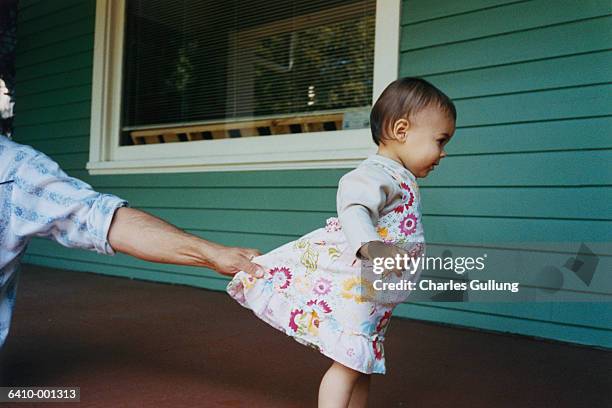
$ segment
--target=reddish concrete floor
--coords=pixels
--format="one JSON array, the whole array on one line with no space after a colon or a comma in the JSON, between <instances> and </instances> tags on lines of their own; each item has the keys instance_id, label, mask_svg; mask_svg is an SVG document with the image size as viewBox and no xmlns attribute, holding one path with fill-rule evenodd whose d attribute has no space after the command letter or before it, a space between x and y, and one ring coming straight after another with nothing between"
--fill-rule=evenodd
<instances>
[{"instance_id":1,"label":"reddish concrete floor","mask_svg":"<svg viewBox=\"0 0 612 408\"><path fill-rule=\"evenodd\" d=\"M257 319L223 293L191 288L29 266L24 266L11 333L5 347L0 353L0 377L4 386L80 386L82 407L315 407L319 380L330 361L315 351L301 345ZM402 319L394 319L386 345L388 375L374 377L370 407L612 407L612 352L522 337L489 333ZM21 402L17 407L40 406ZM44 403L45 407L61 406L54 403ZM63 404L72 408L79 404Z\"/></svg>"}]
</instances>

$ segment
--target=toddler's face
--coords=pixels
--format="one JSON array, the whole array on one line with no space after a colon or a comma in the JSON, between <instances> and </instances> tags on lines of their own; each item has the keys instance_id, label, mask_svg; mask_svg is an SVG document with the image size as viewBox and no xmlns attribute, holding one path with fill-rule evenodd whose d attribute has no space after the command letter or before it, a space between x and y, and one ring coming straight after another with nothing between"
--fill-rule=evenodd
<instances>
[{"instance_id":1,"label":"toddler's face","mask_svg":"<svg viewBox=\"0 0 612 408\"><path fill-rule=\"evenodd\" d=\"M417 177L423 178L428 175L446 154L444 148L455 132L455 122L448 114L438 107L432 106L423 109L410 120L404 143L395 144L396 154L405 167L409 170Z\"/></svg>"}]
</instances>

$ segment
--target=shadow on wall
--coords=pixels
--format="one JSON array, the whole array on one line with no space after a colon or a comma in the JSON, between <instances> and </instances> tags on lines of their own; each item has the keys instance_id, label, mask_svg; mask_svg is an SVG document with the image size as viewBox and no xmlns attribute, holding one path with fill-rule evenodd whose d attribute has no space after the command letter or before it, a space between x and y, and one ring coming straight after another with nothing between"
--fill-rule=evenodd
<instances>
[{"instance_id":1,"label":"shadow on wall","mask_svg":"<svg viewBox=\"0 0 612 408\"><path fill-rule=\"evenodd\" d=\"M13 114L14 102L13 98L15 86L15 68L14 64L15 60L17 11L17 0L2 0L0 3L0 133L11 136L12 132Z\"/></svg>"}]
</instances>

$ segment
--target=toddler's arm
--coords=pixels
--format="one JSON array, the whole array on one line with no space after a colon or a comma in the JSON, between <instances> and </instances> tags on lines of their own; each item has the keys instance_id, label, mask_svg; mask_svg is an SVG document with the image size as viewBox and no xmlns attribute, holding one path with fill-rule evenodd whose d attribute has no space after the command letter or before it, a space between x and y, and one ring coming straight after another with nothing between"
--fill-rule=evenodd
<instances>
[{"instance_id":1,"label":"toddler's arm","mask_svg":"<svg viewBox=\"0 0 612 408\"><path fill-rule=\"evenodd\" d=\"M387 183L386 176L372 169L359 167L341 178L337 195L337 210L340 223L345 234L351 250L356 256L361 257L359 251L364 244L373 241L381 241L374 224L378 221L380 211L384 208L390 187Z\"/></svg>"}]
</instances>

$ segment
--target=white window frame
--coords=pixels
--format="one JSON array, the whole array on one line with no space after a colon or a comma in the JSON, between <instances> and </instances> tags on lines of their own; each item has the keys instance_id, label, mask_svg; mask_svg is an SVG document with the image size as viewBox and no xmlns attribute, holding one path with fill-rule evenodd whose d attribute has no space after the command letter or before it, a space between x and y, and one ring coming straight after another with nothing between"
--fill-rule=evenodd
<instances>
[{"instance_id":1,"label":"white window frame","mask_svg":"<svg viewBox=\"0 0 612 408\"><path fill-rule=\"evenodd\" d=\"M125 0L97 0L95 30L92 94L90 152L87 168L91 175L115 174L223 171L303 169L322 168L352 168L376 150L369 129L358 129L229 139L207 140L178 143L125 146L119 146L121 111L121 96ZM373 102L377 99L384 88L398 77L401 0L377 0L375 38L373 85Z\"/></svg>"}]
</instances>

